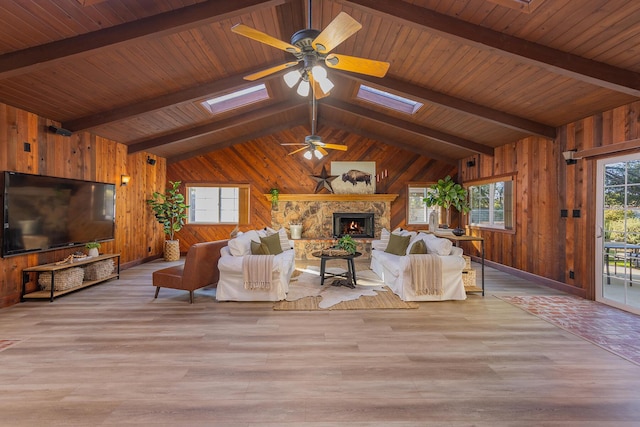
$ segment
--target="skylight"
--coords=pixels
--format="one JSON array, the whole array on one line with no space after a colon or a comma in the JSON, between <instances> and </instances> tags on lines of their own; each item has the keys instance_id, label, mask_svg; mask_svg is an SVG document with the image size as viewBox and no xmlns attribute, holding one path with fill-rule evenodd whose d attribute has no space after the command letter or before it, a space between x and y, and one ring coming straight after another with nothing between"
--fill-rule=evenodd
<instances>
[{"instance_id":1,"label":"skylight","mask_svg":"<svg viewBox=\"0 0 640 427\"><path fill-rule=\"evenodd\" d=\"M383 107L409 114L414 114L423 104L416 101L364 85L361 85L357 94L357 98L379 105Z\"/></svg>"},{"instance_id":2,"label":"skylight","mask_svg":"<svg viewBox=\"0 0 640 427\"><path fill-rule=\"evenodd\" d=\"M258 84L260 85L253 86L234 92L207 100L202 103L212 114L217 114L270 98L264 84Z\"/></svg>"}]
</instances>

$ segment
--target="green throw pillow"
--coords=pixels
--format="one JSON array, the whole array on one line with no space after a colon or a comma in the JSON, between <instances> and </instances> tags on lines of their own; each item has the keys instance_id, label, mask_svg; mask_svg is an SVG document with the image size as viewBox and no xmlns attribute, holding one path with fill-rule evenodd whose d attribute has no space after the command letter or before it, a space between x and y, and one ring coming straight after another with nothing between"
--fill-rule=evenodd
<instances>
[{"instance_id":1,"label":"green throw pillow","mask_svg":"<svg viewBox=\"0 0 640 427\"><path fill-rule=\"evenodd\" d=\"M279 254L283 252L280 241L280 237L278 233L274 233L266 237L260 237L261 243L265 243L268 248L269 254L275 255Z\"/></svg>"},{"instance_id":2,"label":"green throw pillow","mask_svg":"<svg viewBox=\"0 0 640 427\"><path fill-rule=\"evenodd\" d=\"M427 247L424 241L422 240L417 240L413 245L410 250L410 254L427 254Z\"/></svg>"},{"instance_id":3,"label":"green throw pillow","mask_svg":"<svg viewBox=\"0 0 640 427\"><path fill-rule=\"evenodd\" d=\"M406 251L410 241L411 237L410 235L404 236L397 235L392 233L389 238L389 242L386 249L385 248L385 252L400 256L406 255Z\"/></svg>"},{"instance_id":4,"label":"green throw pillow","mask_svg":"<svg viewBox=\"0 0 640 427\"><path fill-rule=\"evenodd\" d=\"M268 246L264 243L260 243L253 241L251 241L251 254L254 255L268 255L270 254Z\"/></svg>"}]
</instances>

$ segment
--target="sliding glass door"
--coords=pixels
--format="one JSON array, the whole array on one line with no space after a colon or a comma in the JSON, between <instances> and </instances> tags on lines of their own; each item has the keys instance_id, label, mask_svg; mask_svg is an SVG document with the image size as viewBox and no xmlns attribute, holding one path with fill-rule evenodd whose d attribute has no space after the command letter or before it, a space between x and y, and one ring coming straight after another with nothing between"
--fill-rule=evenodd
<instances>
[{"instance_id":1,"label":"sliding glass door","mask_svg":"<svg viewBox=\"0 0 640 427\"><path fill-rule=\"evenodd\" d=\"M597 166L598 181L597 196L596 245L596 300L623 309L640 314L640 153L608 159L599 160Z\"/></svg>"}]
</instances>

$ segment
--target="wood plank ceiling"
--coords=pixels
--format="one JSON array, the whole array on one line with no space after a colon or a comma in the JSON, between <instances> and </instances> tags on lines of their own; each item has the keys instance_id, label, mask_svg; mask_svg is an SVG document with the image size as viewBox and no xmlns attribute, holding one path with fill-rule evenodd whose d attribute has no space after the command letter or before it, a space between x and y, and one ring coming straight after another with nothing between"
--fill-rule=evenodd
<instances>
[{"instance_id":1,"label":"wood plank ceiling","mask_svg":"<svg viewBox=\"0 0 640 427\"><path fill-rule=\"evenodd\" d=\"M532 134L553 138L556 127L635 100L640 94L640 3L626 0L422 0L387 1L363 0L314 0L311 7L313 28L323 29L343 10L362 24L362 29L336 48L333 52L391 62L388 74L383 79L329 69L329 77L336 84L329 97L319 100L318 133L328 139L336 128L452 163L477 152L492 154L494 148ZM310 131L309 101L284 85L281 72L261 80L267 87L270 99L214 116L200 105L202 100L254 85L242 76L292 60L290 54L232 33L229 28L240 22L287 42L295 31L308 27L308 0L163 0L42 0L0 3L0 101L60 122L62 127L75 132L85 130L126 144L131 152L144 150L173 161L302 126ZM421 102L423 106L413 114L396 112L355 98L361 83Z\"/></svg>"}]
</instances>

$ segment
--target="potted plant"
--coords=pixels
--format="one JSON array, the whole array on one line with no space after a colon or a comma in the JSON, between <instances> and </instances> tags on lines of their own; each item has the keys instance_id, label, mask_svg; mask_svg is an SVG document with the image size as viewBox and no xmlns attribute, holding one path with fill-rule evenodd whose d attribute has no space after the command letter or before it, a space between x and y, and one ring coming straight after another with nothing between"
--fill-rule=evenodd
<instances>
[{"instance_id":1,"label":"potted plant","mask_svg":"<svg viewBox=\"0 0 640 427\"><path fill-rule=\"evenodd\" d=\"M99 254L98 250L101 246L100 242L95 241L93 242L86 243L85 248L89 249L88 254L89 257L95 257L99 255Z\"/></svg>"},{"instance_id":2,"label":"potted plant","mask_svg":"<svg viewBox=\"0 0 640 427\"><path fill-rule=\"evenodd\" d=\"M337 246L339 248L344 250L350 254L354 254L356 252L357 244L350 235L344 235L338 239Z\"/></svg>"},{"instance_id":3,"label":"potted plant","mask_svg":"<svg viewBox=\"0 0 640 427\"><path fill-rule=\"evenodd\" d=\"M468 213L470 210L467 197L467 190L459 184L455 183L448 174L445 179L439 179L438 182L429 187L432 191L428 192L423 201L427 206L438 206L446 210L446 221L445 228L448 228L450 220L450 208L453 207L459 212ZM463 235L465 230L459 227L452 231L457 235Z\"/></svg>"},{"instance_id":4,"label":"potted plant","mask_svg":"<svg viewBox=\"0 0 640 427\"><path fill-rule=\"evenodd\" d=\"M169 239L165 241L164 256L165 260L170 261L175 261L180 258L179 241L174 239L174 233L180 230L185 223L187 217L186 210L189 206L185 204L185 197L179 191L180 181L173 182L169 181L171 187L167 189L165 193L154 192L151 199L146 201L151 207L158 222L163 225L163 231Z\"/></svg>"},{"instance_id":5,"label":"potted plant","mask_svg":"<svg viewBox=\"0 0 640 427\"><path fill-rule=\"evenodd\" d=\"M269 191L270 196L271 194L272 209L276 210L278 206L279 196L279 190L276 188L271 188Z\"/></svg>"}]
</instances>

